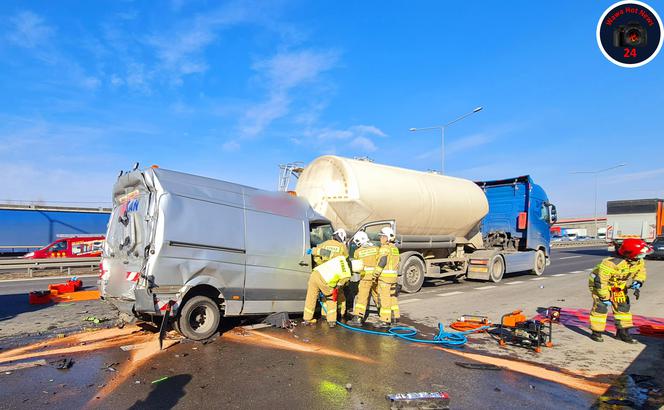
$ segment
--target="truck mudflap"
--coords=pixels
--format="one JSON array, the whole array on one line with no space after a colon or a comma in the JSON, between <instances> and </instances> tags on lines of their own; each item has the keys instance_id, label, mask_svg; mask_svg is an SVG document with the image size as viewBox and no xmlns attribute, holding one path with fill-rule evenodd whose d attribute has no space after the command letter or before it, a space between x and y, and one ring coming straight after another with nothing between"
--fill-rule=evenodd
<instances>
[{"instance_id":1,"label":"truck mudflap","mask_svg":"<svg viewBox=\"0 0 664 410\"><path fill-rule=\"evenodd\" d=\"M151 315L162 316L167 309L169 304L172 304L171 315L175 315L178 311L180 302L175 293L154 293L146 288L137 288L134 293L136 298L134 308L136 314L147 314Z\"/></svg>"}]
</instances>

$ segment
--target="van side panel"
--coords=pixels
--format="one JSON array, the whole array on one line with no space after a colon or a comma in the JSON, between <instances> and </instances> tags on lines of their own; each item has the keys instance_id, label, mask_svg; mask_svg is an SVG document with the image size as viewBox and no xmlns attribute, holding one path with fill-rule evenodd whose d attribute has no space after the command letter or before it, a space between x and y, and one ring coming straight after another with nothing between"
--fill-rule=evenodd
<instances>
[{"instance_id":1,"label":"van side panel","mask_svg":"<svg viewBox=\"0 0 664 410\"><path fill-rule=\"evenodd\" d=\"M184 285L206 283L219 289L226 301L226 315L239 314L242 306L241 296L245 278L245 266L244 213L243 208L169 194L162 194L159 200L159 219L169 223L159 223L155 238L155 254L150 257L148 263L148 275L154 275L156 286L164 287L180 287ZM159 294L159 287L153 290Z\"/></svg>"},{"instance_id":2,"label":"van side panel","mask_svg":"<svg viewBox=\"0 0 664 410\"><path fill-rule=\"evenodd\" d=\"M286 311L291 312L302 312L307 284L311 271L311 257L305 254L308 224L304 220L246 209L246 271L244 314ZM301 266L300 262L306 265Z\"/></svg>"}]
</instances>

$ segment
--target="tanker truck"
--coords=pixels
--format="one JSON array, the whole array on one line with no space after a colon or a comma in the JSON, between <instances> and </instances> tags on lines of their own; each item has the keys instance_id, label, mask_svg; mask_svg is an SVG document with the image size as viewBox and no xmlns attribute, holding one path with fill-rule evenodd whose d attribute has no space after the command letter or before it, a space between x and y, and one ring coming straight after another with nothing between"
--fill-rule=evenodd
<instances>
[{"instance_id":1,"label":"tanker truck","mask_svg":"<svg viewBox=\"0 0 664 410\"><path fill-rule=\"evenodd\" d=\"M294 194L306 199L314 211L330 220L335 228L344 228L350 233L365 231L375 242L381 227L391 226L397 234L397 245L402 253L399 271L404 292L418 292L426 278L451 278L462 277L499 282L505 273L527 271L538 276L542 274L549 263L550 247L550 227L556 220L556 207L550 203L544 190L527 175L502 180L475 182L459 178L377 164L366 160L356 160L333 156L321 156L306 166L298 179Z\"/></svg>"}]
</instances>

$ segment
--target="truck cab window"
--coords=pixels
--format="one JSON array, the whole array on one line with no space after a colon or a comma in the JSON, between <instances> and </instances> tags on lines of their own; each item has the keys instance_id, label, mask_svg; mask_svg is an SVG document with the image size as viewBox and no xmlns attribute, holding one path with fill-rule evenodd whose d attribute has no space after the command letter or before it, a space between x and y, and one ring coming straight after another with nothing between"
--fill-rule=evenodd
<instances>
[{"instance_id":1,"label":"truck cab window","mask_svg":"<svg viewBox=\"0 0 664 410\"><path fill-rule=\"evenodd\" d=\"M311 246L312 247L318 246L321 243L332 238L333 230L332 226L328 224L322 225L312 226L310 234Z\"/></svg>"},{"instance_id":2,"label":"truck cab window","mask_svg":"<svg viewBox=\"0 0 664 410\"><path fill-rule=\"evenodd\" d=\"M542 203L541 208L541 218L542 220L547 222L548 223L550 221L549 208L546 203Z\"/></svg>"}]
</instances>

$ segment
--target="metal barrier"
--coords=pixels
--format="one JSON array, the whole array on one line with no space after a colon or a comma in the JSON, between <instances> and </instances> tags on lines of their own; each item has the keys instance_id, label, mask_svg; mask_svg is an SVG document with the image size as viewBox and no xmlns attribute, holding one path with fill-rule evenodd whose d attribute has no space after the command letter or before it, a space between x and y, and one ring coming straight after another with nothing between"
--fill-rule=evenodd
<instances>
[{"instance_id":1,"label":"metal barrier","mask_svg":"<svg viewBox=\"0 0 664 410\"><path fill-rule=\"evenodd\" d=\"M569 241L551 242L551 248L561 248L582 247L598 247L603 246L608 247L608 243L604 240L589 240L585 241Z\"/></svg>"},{"instance_id":2,"label":"metal barrier","mask_svg":"<svg viewBox=\"0 0 664 410\"><path fill-rule=\"evenodd\" d=\"M94 257L90 258L60 258L38 259L6 259L0 260L0 274L8 272L14 272L27 271L31 278L34 270L59 269L61 273L66 270L68 275L71 275L71 269L75 268L90 267L91 270L98 269L100 262L100 257Z\"/></svg>"}]
</instances>

